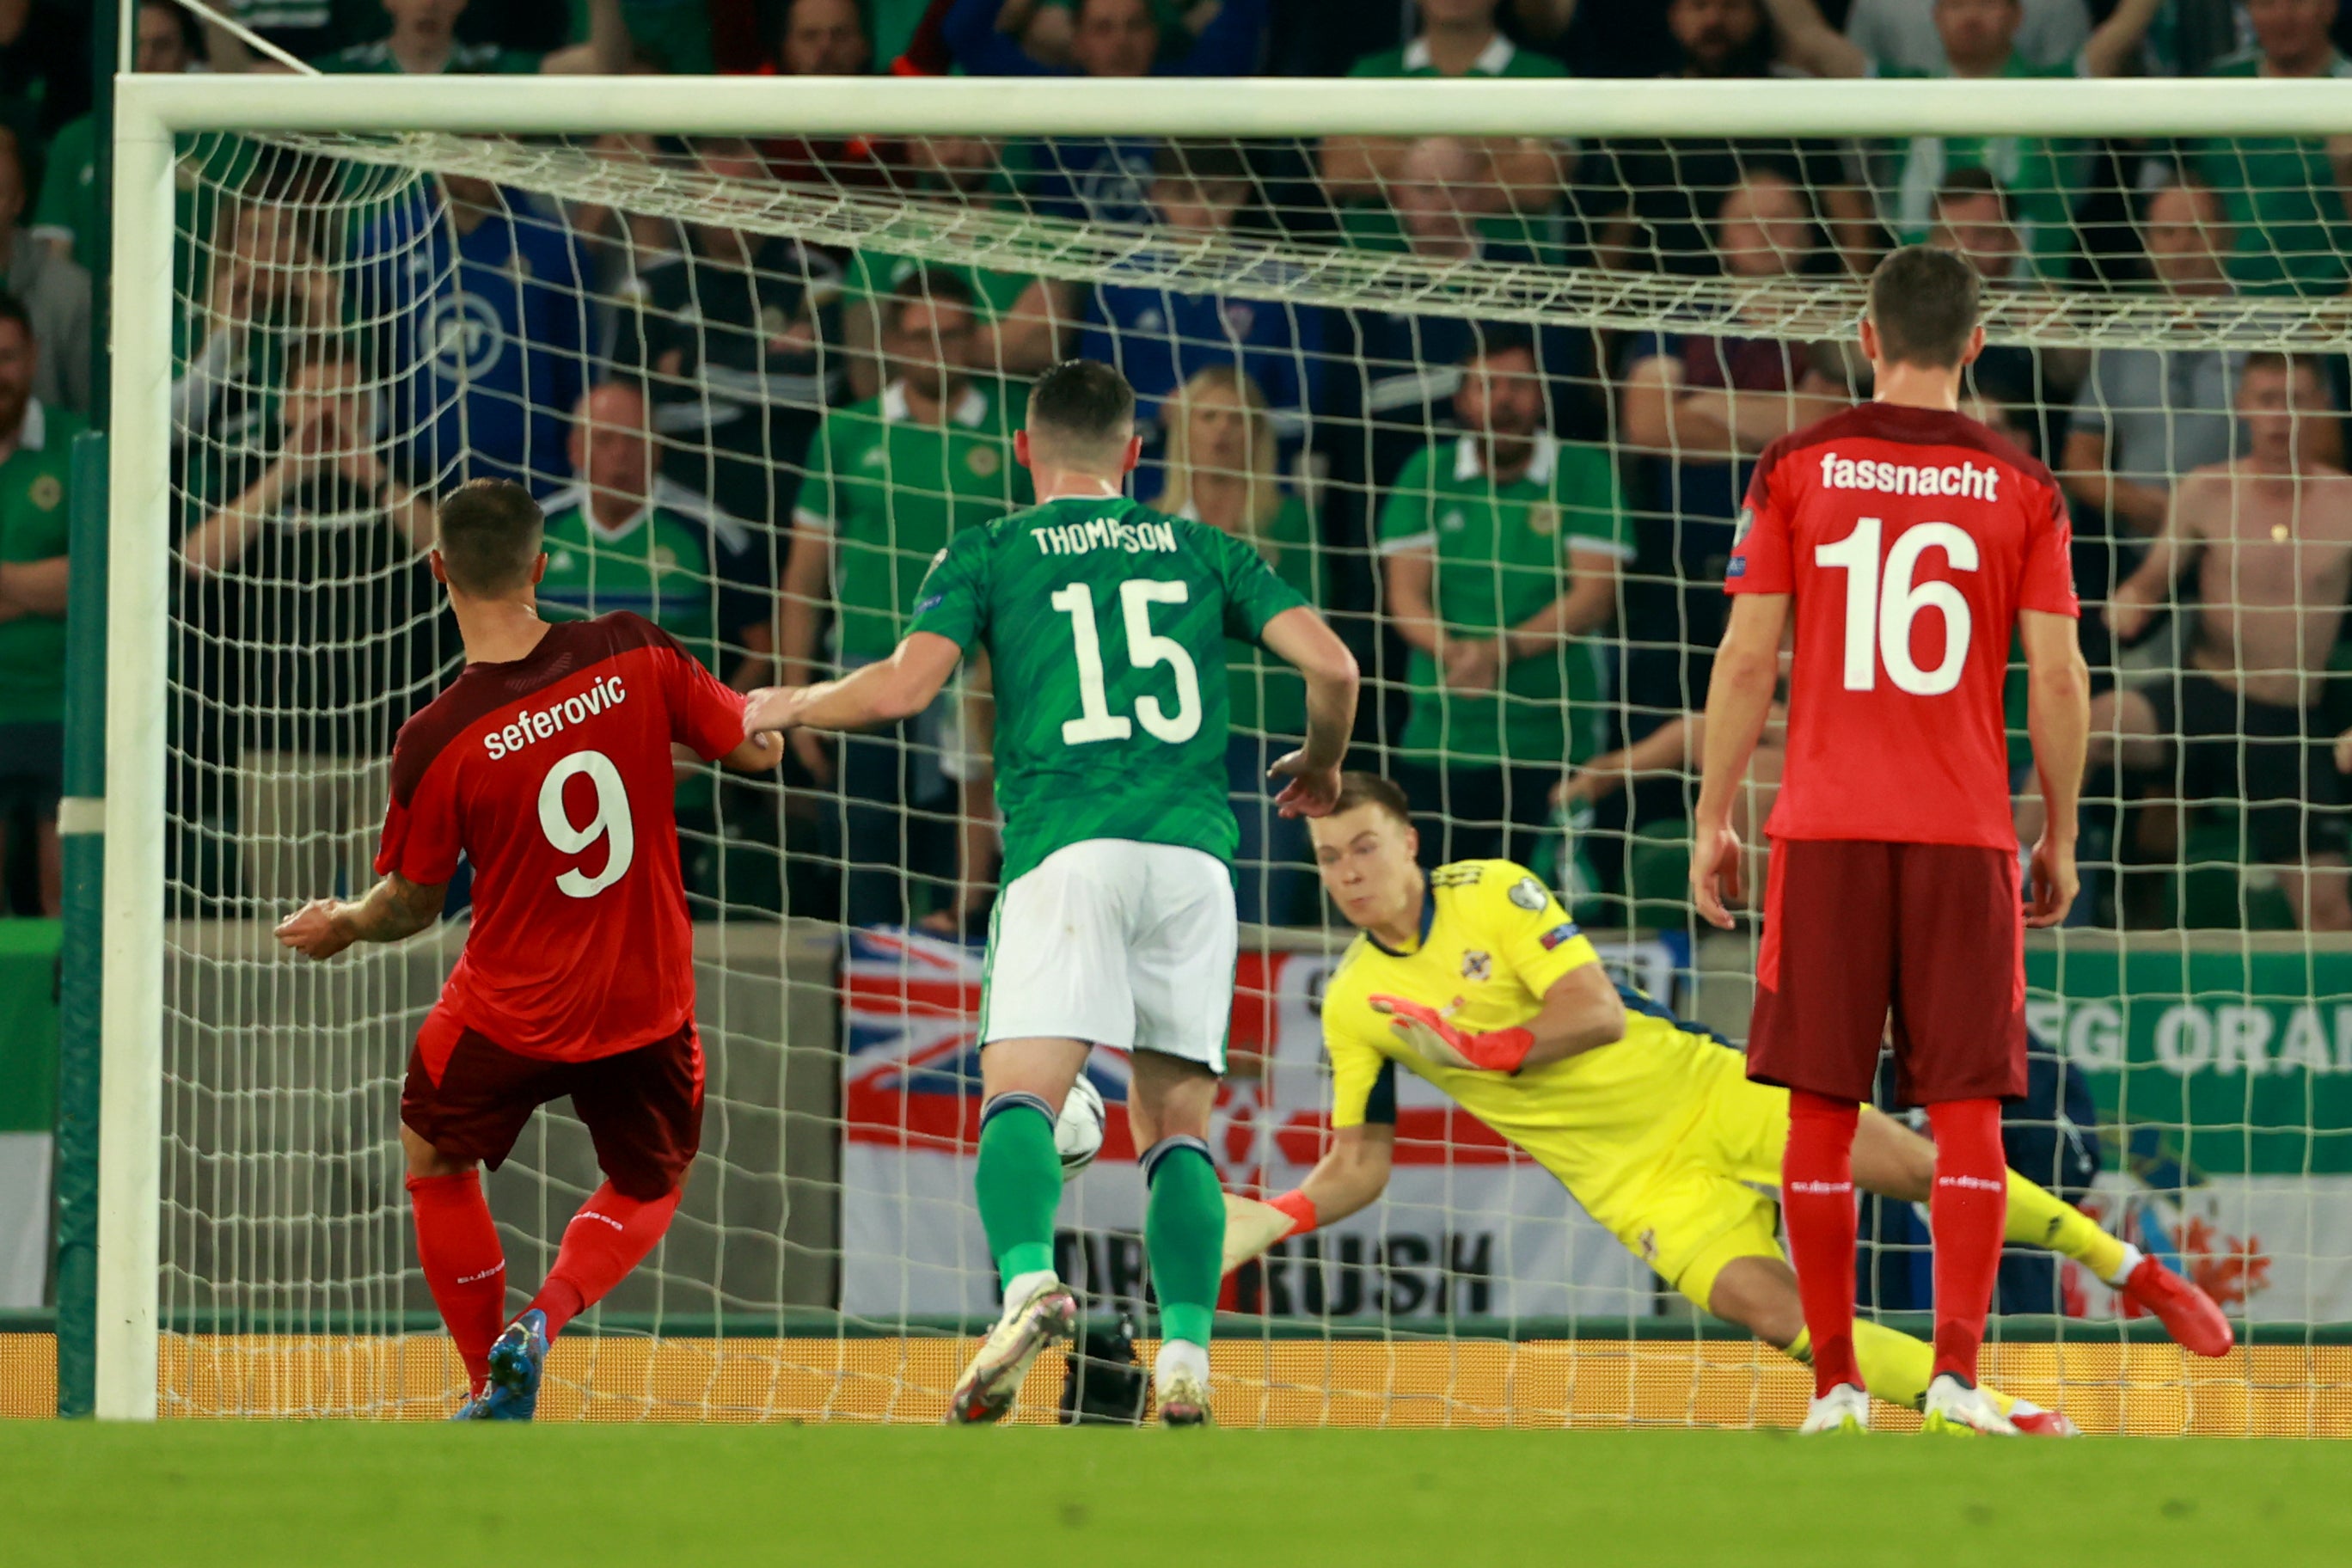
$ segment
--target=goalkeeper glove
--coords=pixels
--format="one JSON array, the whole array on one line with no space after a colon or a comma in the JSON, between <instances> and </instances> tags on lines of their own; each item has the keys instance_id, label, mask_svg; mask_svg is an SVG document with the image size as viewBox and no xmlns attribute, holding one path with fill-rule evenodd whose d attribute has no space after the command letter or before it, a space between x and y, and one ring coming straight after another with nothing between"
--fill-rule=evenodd
<instances>
[{"instance_id":1,"label":"goalkeeper glove","mask_svg":"<svg viewBox=\"0 0 2352 1568\"><path fill-rule=\"evenodd\" d=\"M1444 1018L1434 1008L1391 994L1374 994L1368 999L1374 1007L1393 1016L1395 1030L1417 1053L1433 1063L1463 1069L1515 1073L1523 1066L1535 1042L1531 1030L1519 1026L1479 1033L1465 1032Z\"/></svg>"},{"instance_id":2,"label":"goalkeeper glove","mask_svg":"<svg viewBox=\"0 0 2352 1568\"><path fill-rule=\"evenodd\" d=\"M1302 1191L1294 1190L1265 1202L1225 1194L1226 1222L1221 1273L1228 1273L1256 1258L1281 1240L1316 1228L1318 1222L1316 1207Z\"/></svg>"}]
</instances>

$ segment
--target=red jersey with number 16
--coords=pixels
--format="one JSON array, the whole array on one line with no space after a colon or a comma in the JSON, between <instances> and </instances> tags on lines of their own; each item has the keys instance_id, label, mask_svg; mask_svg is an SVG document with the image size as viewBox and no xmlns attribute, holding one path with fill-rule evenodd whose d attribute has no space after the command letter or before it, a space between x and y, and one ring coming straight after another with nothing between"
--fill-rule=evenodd
<instances>
[{"instance_id":1,"label":"red jersey with number 16","mask_svg":"<svg viewBox=\"0 0 2352 1568\"><path fill-rule=\"evenodd\" d=\"M402 728L392 756L391 795L375 869L424 886L448 882L463 852L474 867L472 924L438 1010L514 1054L583 1061L635 1048L674 1034L690 1018L694 999L691 933L679 866L674 809L673 742L715 761L744 740L744 699L723 685L668 636L644 618L625 612L551 626L532 653L511 663L469 664L452 685Z\"/></svg>"},{"instance_id":2,"label":"red jersey with number 16","mask_svg":"<svg viewBox=\"0 0 2352 1568\"><path fill-rule=\"evenodd\" d=\"M1955 413L1873 402L1834 415L1768 447L1754 472L1727 578L1727 592L1791 595L1795 646L1784 774L1767 831L1775 838L1892 841L2013 847L2002 691L2019 611L2080 614L2071 578L2069 517L2056 483L2045 467L1979 423Z\"/></svg>"}]
</instances>

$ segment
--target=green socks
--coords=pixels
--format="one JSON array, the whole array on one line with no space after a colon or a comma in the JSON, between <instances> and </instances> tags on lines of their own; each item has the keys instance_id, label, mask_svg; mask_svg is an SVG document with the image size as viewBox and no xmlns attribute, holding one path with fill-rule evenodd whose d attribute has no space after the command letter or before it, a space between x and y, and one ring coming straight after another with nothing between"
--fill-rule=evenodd
<instances>
[{"instance_id":1,"label":"green socks","mask_svg":"<svg viewBox=\"0 0 2352 1568\"><path fill-rule=\"evenodd\" d=\"M1149 1188L1145 1238L1163 1339L1208 1346L1220 1281L1225 1215L1223 1190L1204 1141L1192 1136L1166 1137L1144 1154L1142 1163Z\"/></svg>"},{"instance_id":2,"label":"green socks","mask_svg":"<svg viewBox=\"0 0 2352 1568\"><path fill-rule=\"evenodd\" d=\"M1164 1339L1208 1345L1221 1277L1225 1212L1223 1190L1204 1142L1193 1137L1171 1137L1153 1146L1141 1161L1150 1190L1144 1236ZM991 1252L1006 1287L1020 1276L1054 1269L1054 1226L1064 1185L1054 1138L1055 1113L1039 1096L1008 1093L991 1100L983 1111L975 1179L976 1200Z\"/></svg>"},{"instance_id":3,"label":"green socks","mask_svg":"<svg viewBox=\"0 0 2352 1568\"><path fill-rule=\"evenodd\" d=\"M1062 1169L1055 1141L1055 1110L1038 1096L1016 1093L996 1096L983 1108L975 1177L977 1205L992 1255L1006 1286L1020 1275L1054 1269L1054 1226L1063 1190Z\"/></svg>"}]
</instances>

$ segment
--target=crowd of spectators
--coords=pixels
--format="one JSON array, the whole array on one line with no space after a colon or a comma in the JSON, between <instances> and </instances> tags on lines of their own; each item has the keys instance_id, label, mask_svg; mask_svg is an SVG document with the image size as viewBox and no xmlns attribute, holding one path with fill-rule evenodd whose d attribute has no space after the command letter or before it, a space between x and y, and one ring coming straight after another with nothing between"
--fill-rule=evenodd
<instances>
[{"instance_id":1,"label":"crowd of spectators","mask_svg":"<svg viewBox=\"0 0 2352 1568\"><path fill-rule=\"evenodd\" d=\"M1670 842L1680 819L1746 479L1766 445L1868 389L1851 346L1790 337L1771 303L1808 279L1859 277L1896 243L1948 246L2005 298L2125 288L2200 302L2338 295L2352 279L2351 155L2335 142L1920 137L1899 144L1760 138L1338 137L1291 144L1120 137L667 139L614 136L597 153L731 186L813 185L1148 231L1097 283L817 245L739 226L722 207L676 218L554 201L462 174L372 186L222 137L186 141L175 406L182 517L179 815L213 829L185 836L174 876L215 907L268 907L363 879L386 742L455 656L420 555L433 494L467 476L520 478L549 508L549 614L646 613L741 686L855 667L894 645L929 559L953 534L1027 500L1011 444L1024 378L1073 353L1116 363L1135 385L1148 448L1137 496L1243 537L1337 619L1381 682L1360 740L1414 793L1427 855L1528 858L1591 897L1642 899L1633 841ZM2032 79L2174 73L2289 78L2351 75L2336 0L226 0L257 37L326 72L1451 77L1562 80L1580 76ZM2288 921L2352 928L2344 872L2352 730L2331 675L2352 566L2340 362L2138 344L2086 353L1996 348L1974 370L1969 407L2053 467L2070 500L2102 718L2090 860L2176 867L2231 836L2233 924L2276 886ZM90 399L89 314L100 205L81 8L58 0L0 0L0 790L16 885L51 905L67 433ZM694 893L728 905L971 930L989 902L985 671L890 733L794 742L780 787L679 773ZM1443 263L1581 267L1754 284L1741 307L1635 334L1479 321L1458 311L1293 303L1286 271L1314 245ZM1297 831L1264 809L1260 780L1299 722L1297 684L1237 646L1231 686L1245 919L1315 921ZM136 13L142 71L283 69L227 29L153 0ZM2188 921L2183 877L2095 877L2086 919ZM1277 242L1199 290L1169 283L1167 262L1240 237Z\"/></svg>"}]
</instances>

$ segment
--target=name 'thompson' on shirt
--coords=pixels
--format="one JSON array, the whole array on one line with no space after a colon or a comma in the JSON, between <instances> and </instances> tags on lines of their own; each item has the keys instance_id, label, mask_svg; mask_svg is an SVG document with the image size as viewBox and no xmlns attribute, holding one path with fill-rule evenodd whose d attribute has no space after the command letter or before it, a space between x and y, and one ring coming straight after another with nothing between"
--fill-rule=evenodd
<instances>
[{"instance_id":1,"label":"name 'thompson' on shirt","mask_svg":"<svg viewBox=\"0 0 2352 1568\"><path fill-rule=\"evenodd\" d=\"M2071 578L2069 515L2053 479L2042 465L1979 423L1954 412L1872 403L1843 411L1771 445L1759 459L1748 493L1748 521L1726 573L1729 593L1790 595L1795 643L1789 697L1788 759L1768 831L1775 839L1832 839L2014 847L2002 690L2019 613L2080 614Z\"/></svg>"}]
</instances>

